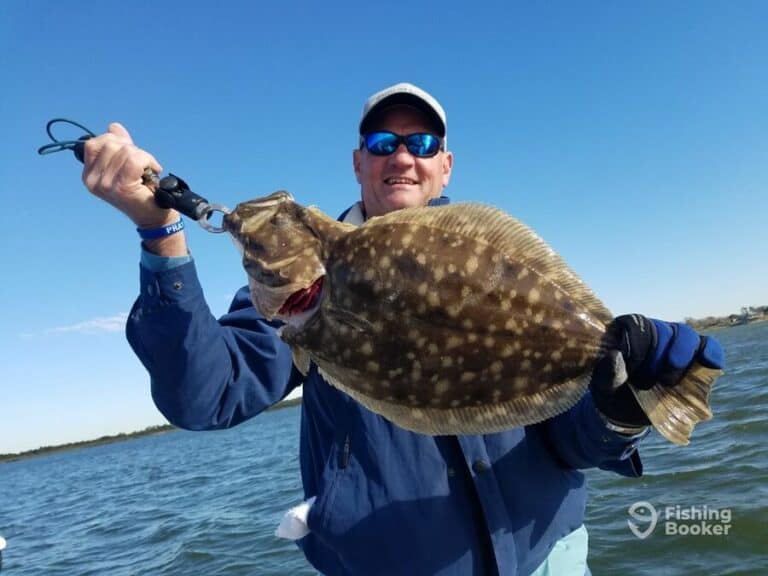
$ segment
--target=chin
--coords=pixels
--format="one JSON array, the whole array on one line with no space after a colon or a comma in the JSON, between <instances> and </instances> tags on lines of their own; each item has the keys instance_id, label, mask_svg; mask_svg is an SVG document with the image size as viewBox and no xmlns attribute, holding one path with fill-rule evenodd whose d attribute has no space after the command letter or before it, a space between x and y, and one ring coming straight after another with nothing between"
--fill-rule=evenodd
<instances>
[{"instance_id":1,"label":"chin","mask_svg":"<svg viewBox=\"0 0 768 576\"><path fill-rule=\"evenodd\" d=\"M392 195L383 203L387 211L397 210L406 208L421 207L427 203L427 198L425 198L420 194L407 193L403 194L396 194Z\"/></svg>"}]
</instances>

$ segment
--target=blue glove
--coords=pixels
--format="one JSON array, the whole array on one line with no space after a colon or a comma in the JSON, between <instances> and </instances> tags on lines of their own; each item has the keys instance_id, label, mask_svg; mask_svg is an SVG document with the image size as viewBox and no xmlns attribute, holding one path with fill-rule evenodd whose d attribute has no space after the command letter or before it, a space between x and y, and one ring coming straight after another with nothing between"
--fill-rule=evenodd
<instances>
[{"instance_id":1,"label":"blue glove","mask_svg":"<svg viewBox=\"0 0 768 576\"><path fill-rule=\"evenodd\" d=\"M626 384L630 383L638 389L648 389L657 383L670 387L677 384L694 361L708 368L723 370L725 364L723 351L718 341L713 337L700 335L688 325L652 319L637 314L617 316L608 328L607 337L621 355L626 368L627 380L617 386L615 355L607 354L596 366L591 384L593 399L599 411L614 423L630 427L645 426L650 424L631 391Z\"/></svg>"}]
</instances>

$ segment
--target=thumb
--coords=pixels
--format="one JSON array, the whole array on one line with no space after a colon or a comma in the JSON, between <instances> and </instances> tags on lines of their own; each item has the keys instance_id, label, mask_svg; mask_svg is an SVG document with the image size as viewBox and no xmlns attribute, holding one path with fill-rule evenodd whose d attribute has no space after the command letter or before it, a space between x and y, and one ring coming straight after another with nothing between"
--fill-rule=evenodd
<instances>
[{"instance_id":1,"label":"thumb","mask_svg":"<svg viewBox=\"0 0 768 576\"><path fill-rule=\"evenodd\" d=\"M122 124L116 122L110 124L108 128L108 132L123 139L127 140L128 143L133 143L131 136L127 130Z\"/></svg>"},{"instance_id":2,"label":"thumb","mask_svg":"<svg viewBox=\"0 0 768 576\"><path fill-rule=\"evenodd\" d=\"M602 393L610 396L614 394L621 386L627 382L628 378L626 366L623 356L618 350L608 350L604 357L599 360L594 369L592 379L592 386Z\"/></svg>"}]
</instances>

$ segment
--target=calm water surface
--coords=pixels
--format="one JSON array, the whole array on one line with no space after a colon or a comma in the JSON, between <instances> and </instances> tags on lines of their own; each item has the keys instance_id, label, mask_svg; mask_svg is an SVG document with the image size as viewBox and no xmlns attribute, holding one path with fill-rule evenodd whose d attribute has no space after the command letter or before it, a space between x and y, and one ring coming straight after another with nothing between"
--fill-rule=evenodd
<instances>
[{"instance_id":1,"label":"calm water surface","mask_svg":"<svg viewBox=\"0 0 768 576\"><path fill-rule=\"evenodd\" d=\"M55 575L251 575L314 574L293 544L272 535L284 511L302 498L298 461L299 408L291 408L267 413L230 431L196 433L182 431L0 465L0 534L7 539L2 576ZM635 574L768 575L768 322L720 330L717 334L726 351L729 372L719 380L711 399L716 419L699 426L689 447L677 448L654 435L643 443L644 477L634 481L598 471L589 471L590 495L587 522L590 533L590 565L594 574ZM728 536L675 535L665 534L665 509L704 510L731 510L731 523ZM655 530L645 539L635 537L628 526L628 508L637 501L648 501L661 515Z\"/></svg>"}]
</instances>

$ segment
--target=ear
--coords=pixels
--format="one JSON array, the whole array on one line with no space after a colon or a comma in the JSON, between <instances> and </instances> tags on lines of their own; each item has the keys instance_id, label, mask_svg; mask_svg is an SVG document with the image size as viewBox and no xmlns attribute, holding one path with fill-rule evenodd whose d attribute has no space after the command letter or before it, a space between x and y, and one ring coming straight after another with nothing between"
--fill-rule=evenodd
<instances>
[{"instance_id":1,"label":"ear","mask_svg":"<svg viewBox=\"0 0 768 576\"><path fill-rule=\"evenodd\" d=\"M356 179L358 183L361 183L361 160L362 162L361 156L362 152L358 149L353 149L353 166L355 174Z\"/></svg>"},{"instance_id":2,"label":"ear","mask_svg":"<svg viewBox=\"0 0 768 576\"><path fill-rule=\"evenodd\" d=\"M451 173L453 164L453 156L452 152L447 151L443 154L442 163L442 185L444 189L447 186L450 180Z\"/></svg>"}]
</instances>

